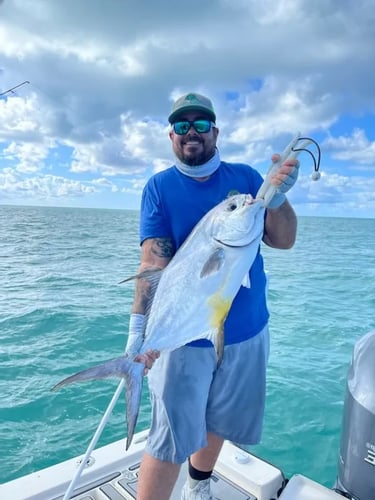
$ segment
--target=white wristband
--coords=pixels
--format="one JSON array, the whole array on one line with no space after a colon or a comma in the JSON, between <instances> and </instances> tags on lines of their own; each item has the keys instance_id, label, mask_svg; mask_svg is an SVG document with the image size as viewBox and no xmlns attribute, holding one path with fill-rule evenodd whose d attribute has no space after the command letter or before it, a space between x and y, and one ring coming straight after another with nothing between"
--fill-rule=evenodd
<instances>
[{"instance_id":1,"label":"white wristband","mask_svg":"<svg viewBox=\"0 0 375 500\"><path fill-rule=\"evenodd\" d=\"M145 315L141 314L131 314L129 322L129 329L128 338L125 350L129 357L133 357L138 354L142 345L143 341L143 332L145 320Z\"/></svg>"},{"instance_id":2,"label":"white wristband","mask_svg":"<svg viewBox=\"0 0 375 500\"><path fill-rule=\"evenodd\" d=\"M138 333L139 334L143 335L143 329L145 321L145 315L136 313L134 313L130 315L129 326L129 333L134 334Z\"/></svg>"},{"instance_id":3,"label":"white wristband","mask_svg":"<svg viewBox=\"0 0 375 500\"><path fill-rule=\"evenodd\" d=\"M271 208L275 209L278 208L285 202L286 198L285 194L281 192L276 192L275 194L269 203L268 202L267 208Z\"/></svg>"}]
</instances>

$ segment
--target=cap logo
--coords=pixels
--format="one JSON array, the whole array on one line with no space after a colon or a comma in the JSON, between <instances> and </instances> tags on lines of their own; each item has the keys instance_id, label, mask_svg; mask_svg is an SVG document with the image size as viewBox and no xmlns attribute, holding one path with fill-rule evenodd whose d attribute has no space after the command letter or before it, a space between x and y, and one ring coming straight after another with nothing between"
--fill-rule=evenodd
<instances>
[{"instance_id":1,"label":"cap logo","mask_svg":"<svg viewBox=\"0 0 375 500\"><path fill-rule=\"evenodd\" d=\"M196 101L200 102L199 101L196 96L197 95L192 94L188 94L185 98L186 101Z\"/></svg>"}]
</instances>

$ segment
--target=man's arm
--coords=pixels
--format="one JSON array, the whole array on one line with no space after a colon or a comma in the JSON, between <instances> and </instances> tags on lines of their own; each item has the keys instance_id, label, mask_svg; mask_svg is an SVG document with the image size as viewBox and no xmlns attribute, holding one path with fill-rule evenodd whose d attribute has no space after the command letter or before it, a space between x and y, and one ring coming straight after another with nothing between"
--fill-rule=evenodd
<instances>
[{"instance_id":1,"label":"man's arm","mask_svg":"<svg viewBox=\"0 0 375 500\"><path fill-rule=\"evenodd\" d=\"M278 208L274 209L268 208L266 214L265 225L263 238L263 242L271 247L281 249L289 249L294 245L296 237L297 225L297 218L293 209L287 200Z\"/></svg>"},{"instance_id":2,"label":"man's arm","mask_svg":"<svg viewBox=\"0 0 375 500\"><path fill-rule=\"evenodd\" d=\"M141 262L138 273L148 270L155 269L164 269L170 261L175 252L174 244L171 238L151 238L145 240L142 244ZM149 283L143 279L138 279L136 283L132 313L141 314L145 314L149 300Z\"/></svg>"},{"instance_id":3,"label":"man's arm","mask_svg":"<svg viewBox=\"0 0 375 500\"><path fill-rule=\"evenodd\" d=\"M134 300L130 319L128 340L126 348L126 352L137 361L145 365L144 376L148 371L159 356L159 351L149 351L143 354L136 354L138 353L143 341L142 335L144 326L145 316L150 298L150 285L146 279L137 279L136 282ZM141 262L138 273L148 270L157 269L164 269L170 261L175 251L172 238L151 238L144 241L142 245Z\"/></svg>"},{"instance_id":4,"label":"man's arm","mask_svg":"<svg viewBox=\"0 0 375 500\"><path fill-rule=\"evenodd\" d=\"M289 249L294 245L296 237L297 225L297 220L295 212L283 193L287 192L294 184L297 178L299 164L297 159L293 158L285 160L271 180L272 184L276 186L280 186L281 194L275 194L273 201L278 197L281 201L274 203L277 208L267 208L264 229L263 242L271 247L281 249ZM276 154L271 158L273 162L279 161L280 156ZM269 203L271 207L273 203Z\"/></svg>"}]
</instances>

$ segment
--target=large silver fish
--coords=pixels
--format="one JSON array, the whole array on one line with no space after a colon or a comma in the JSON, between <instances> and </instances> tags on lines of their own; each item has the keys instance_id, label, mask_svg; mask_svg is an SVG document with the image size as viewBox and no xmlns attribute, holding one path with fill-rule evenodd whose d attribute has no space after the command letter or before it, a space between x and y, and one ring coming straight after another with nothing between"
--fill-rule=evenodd
<instances>
[{"instance_id":1,"label":"large silver fish","mask_svg":"<svg viewBox=\"0 0 375 500\"><path fill-rule=\"evenodd\" d=\"M144 339L140 353L144 353L148 350L169 351L174 350L194 340L206 338L211 341L215 347L219 363L223 355L224 337L224 323L233 300L241 286L250 286L249 271L257 254L264 227L264 207L262 201L253 199L250 194L238 194L224 200L205 215L195 227L165 269L161 271L148 271L134 277L150 280L153 297L150 308L146 316ZM128 433L126 450L130 445L134 432L139 410L142 387L144 365L126 356L121 356L68 377L56 385L53 391L73 382L108 377L120 377L125 379L127 423Z\"/></svg>"}]
</instances>

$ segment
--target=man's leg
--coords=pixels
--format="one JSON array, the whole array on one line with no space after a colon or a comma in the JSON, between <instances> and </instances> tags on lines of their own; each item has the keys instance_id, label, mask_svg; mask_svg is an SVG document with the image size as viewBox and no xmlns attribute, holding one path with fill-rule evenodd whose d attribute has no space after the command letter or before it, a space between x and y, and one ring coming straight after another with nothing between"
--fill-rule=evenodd
<instances>
[{"instance_id":1,"label":"man's leg","mask_svg":"<svg viewBox=\"0 0 375 500\"><path fill-rule=\"evenodd\" d=\"M171 352L163 352L148 375L149 386L152 402L152 417L151 426L145 453L141 465L137 500L166 500L170 497L180 469L180 464L193 452L206 444L206 434L204 425L208 394L217 361L214 349L185 346ZM161 456L163 460L156 459L155 456Z\"/></svg>"},{"instance_id":2,"label":"man's leg","mask_svg":"<svg viewBox=\"0 0 375 500\"><path fill-rule=\"evenodd\" d=\"M141 464L139 476L137 500L165 500L169 499L178 476L180 468L180 464L176 464L169 462L162 461L153 457L147 453L144 453Z\"/></svg>"},{"instance_id":3,"label":"man's leg","mask_svg":"<svg viewBox=\"0 0 375 500\"><path fill-rule=\"evenodd\" d=\"M188 474L188 478L183 488L181 498L185 500L192 499L200 499L213 500L213 498L210 487L210 478L219 454L223 444L223 439L212 433L207 433L207 446L192 454L189 461Z\"/></svg>"},{"instance_id":4,"label":"man's leg","mask_svg":"<svg viewBox=\"0 0 375 500\"><path fill-rule=\"evenodd\" d=\"M193 467L199 471L206 472L212 471L214 467L222 447L224 440L220 437L214 434L209 432L207 435L207 440L208 444L207 447L201 449L194 453L190 458L190 462Z\"/></svg>"}]
</instances>

